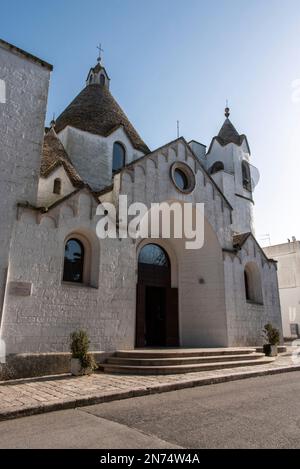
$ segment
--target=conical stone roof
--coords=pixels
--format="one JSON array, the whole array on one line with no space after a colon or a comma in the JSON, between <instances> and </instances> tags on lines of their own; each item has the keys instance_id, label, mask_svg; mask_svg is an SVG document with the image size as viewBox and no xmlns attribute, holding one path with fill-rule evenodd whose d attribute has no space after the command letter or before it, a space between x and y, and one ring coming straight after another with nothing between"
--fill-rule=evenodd
<instances>
[{"instance_id":1,"label":"conical stone roof","mask_svg":"<svg viewBox=\"0 0 300 469\"><path fill-rule=\"evenodd\" d=\"M238 145L236 146L241 146L245 140L248 150L250 155L250 148L247 139L246 135L237 133L238 132L228 117L229 115L229 108L225 108L225 114L226 118L217 136L213 137L208 150L207 155L211 151L214 141L217 141L221 146L225 146L231 143Z\"/></svg>"},{"instance_id":2,"label":"conical stone roof","mask_svg":"<svg viewBox=\"0 0 300 469\"><path fill-rule=\"evenodd\" d=\"M234 143L238 145L242 144L241 143L241 137L245 137L244 136L240 136L239 134L229 119L230 118L226 118L219 132L217 137L221 140L223 145L227 144L228 143Z\"/></svg>"},{"instance_id":3,"label":"conical stone roof","mask_svg":"<svg viewBox=\"0 0 300 469\"><path fill-rule=\"evenodd\" d=\"M123 111L115 100L107 87L99 84L90 84L85 87L56 120L55 131L58 133L67 126L71 126L81 130L105 137L107 136L120 126L123 126L126 133L131 141L134 148L144 153L148 153L149 149L132 125Z\"/></svg>"}]
</instances>

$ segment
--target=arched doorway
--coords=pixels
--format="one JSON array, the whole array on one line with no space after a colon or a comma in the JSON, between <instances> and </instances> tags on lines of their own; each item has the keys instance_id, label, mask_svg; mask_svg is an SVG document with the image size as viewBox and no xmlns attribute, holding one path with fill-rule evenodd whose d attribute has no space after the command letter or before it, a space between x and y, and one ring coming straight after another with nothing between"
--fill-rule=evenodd
<instances>
[{"instance_id":1,"label":"arched doorway","mask_svg":"<svg viewBox=\"0 0 300 469\"><path fill-rule=\"evenodd\" d=\"M150 243L143 246L139 254L138 261L138 274L137 297L136 320L136 347L153 346L179 346L178 321L178 288L171 288L171 265L169 257L165 250L157 244Z\"/></svg>"}]
</instances>

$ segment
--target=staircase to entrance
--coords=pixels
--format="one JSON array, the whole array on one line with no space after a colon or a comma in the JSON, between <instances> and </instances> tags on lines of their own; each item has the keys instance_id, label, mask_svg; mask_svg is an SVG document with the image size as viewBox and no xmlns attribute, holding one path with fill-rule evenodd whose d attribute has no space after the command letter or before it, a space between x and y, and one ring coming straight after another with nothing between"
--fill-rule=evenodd
<instances>
[{"instance_id":1,"label":"staircase to entrance","mask_svg":"<svg viewBox=\"0 0 300 469\"><path fill-rule=\"evenodd\" d=\"M188 349L180 348L148 349L122 350L116 351L114 355L106 360L100 367L105 373L112 373L154 375L184 373L215 370L227 368L232 368L257 365L257 366L272 362L275 359L266 357L263 353L257 352L256 348L248 347L238 347L234 348L192 348Z\"/></svg>"}]
</instances>

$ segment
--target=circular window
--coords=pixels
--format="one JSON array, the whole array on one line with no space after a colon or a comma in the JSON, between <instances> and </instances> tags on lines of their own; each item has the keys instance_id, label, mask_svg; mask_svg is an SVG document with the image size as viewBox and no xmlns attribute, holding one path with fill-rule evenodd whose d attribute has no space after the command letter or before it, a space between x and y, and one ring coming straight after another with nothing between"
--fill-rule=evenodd
<instances>
[{"instance_id":1,"label":"circular window","mask_svg":"<svg viewBox=\"0 0 300 469\"><path fill-rule=\"evenodd\" d=\"M186 175L181 169L177 168L176 168L174 172L174 178L176 185L179 189L183 191L187 190L188 186L188 179Z\"/></svg>"},{"instance_id":2,"label":"circular window","mask_svg":"<svg viewBox=\"0 0 300 469\"><path fill-rule=\"evenodd\" d=\"M181 192L188 193L192 192L195 186L195 178L194 174L192 170L187 164L177 162L172 165L171 170L171 177L176 188Z\"/></svg>"}]
</instances>

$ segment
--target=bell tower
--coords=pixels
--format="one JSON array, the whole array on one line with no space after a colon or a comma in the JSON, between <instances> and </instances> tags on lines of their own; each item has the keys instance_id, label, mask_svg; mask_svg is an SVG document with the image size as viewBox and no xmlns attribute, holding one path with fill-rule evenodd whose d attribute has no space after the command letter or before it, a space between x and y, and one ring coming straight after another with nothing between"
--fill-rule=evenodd
<instances>
[{"instance_id":1,"label":"bell tower","mask_svg":"<svg viewBox=\"0 0 300 469\"><path fill-rule=\"evenodd\" d=\"M232 216L232 228L234 233L254 232L253 208L254 204L253 196L253 192L255 184L258 180L258 173L256 169L250 165L250 149L246 135L239 134L229 118L230 114L230 109L226 105L225 112L225 120L217 136L213 138L206 156L206 167L211 176L218 185L234 209Z\"/></svg>"}]
</instances>

